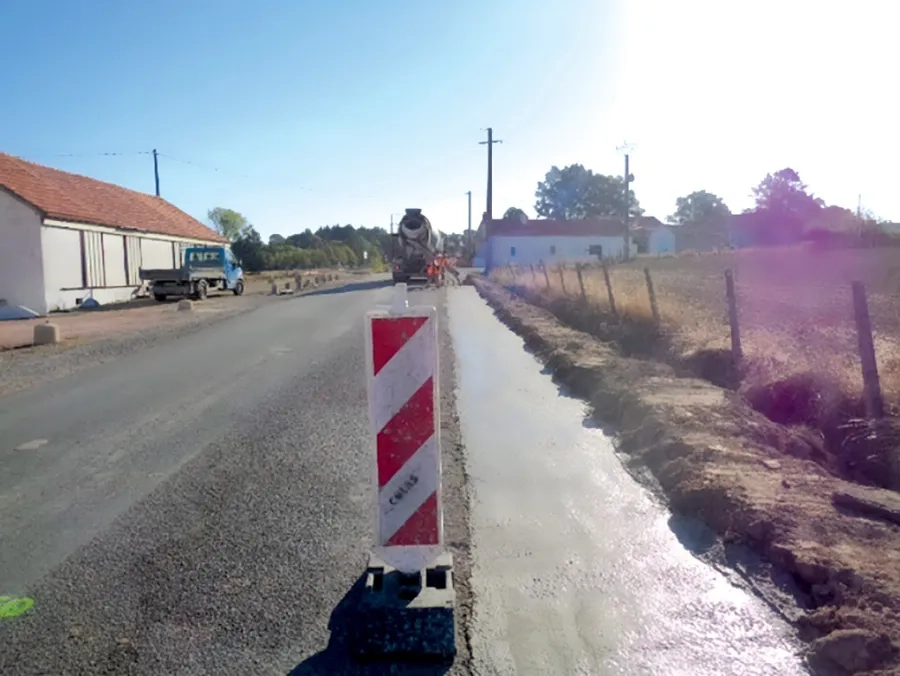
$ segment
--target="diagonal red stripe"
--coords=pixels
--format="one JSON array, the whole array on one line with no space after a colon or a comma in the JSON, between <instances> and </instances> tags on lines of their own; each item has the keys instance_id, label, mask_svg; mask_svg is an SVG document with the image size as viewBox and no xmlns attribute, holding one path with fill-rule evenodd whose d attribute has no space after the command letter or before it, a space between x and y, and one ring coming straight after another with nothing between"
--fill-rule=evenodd
<instances>
[{"instance_id":1,"label":"diagonal red stripe","mask_svg":"<svg viewBox=\"0 0 900 676\"><path fill-rule=\"evenodd\" d=\"M435 545L439 543L438 528L437 492L435 491L422 505L400 528L388 541L387 546L410 545Z\"/></svg>"},{"instance_id":2,"label":"diagonal red stripe","mask_svg":"<svg viewBox=\"0 0 900 676\"><path fill-rule=\"evenodd\" d=\"M427 317L398 317L396 318L377 318L372 320L372 333L373 347L374 375L378 373L427 320Z\"/></svg>"},{"instance_id":3,"label":"diagonal red stripe","mask_svg":"<svg viewBox=\"0 0 900 676\"><path fill-rule=\"evenodd\" d=\"M429 378L422 385L377 435L377 458L379 487L383 487L423 444L435 433L434 418L433 379Z\"/></svg>"}]
</instances>

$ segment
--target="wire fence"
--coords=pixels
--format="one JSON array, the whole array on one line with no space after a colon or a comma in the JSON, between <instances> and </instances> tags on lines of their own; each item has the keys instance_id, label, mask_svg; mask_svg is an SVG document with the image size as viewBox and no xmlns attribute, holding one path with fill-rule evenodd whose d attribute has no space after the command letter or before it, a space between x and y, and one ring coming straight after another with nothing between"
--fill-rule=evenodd
<instances>
[{"instance_id":1,"label":"wire fence","mask_svg":"<svg viewBox=\"0 0 900 676\"><path fill-rule=\"evenodd\" d=\"M872 399L872 387L880 386L891 401L900 401L900 305L895 301L900 284L900 254L894 250L863 249L812 251L800 248L646 259L631 263L507 266L491 273L496 281L547 302L563 298L578 302L578 312L651 323L670 340L672 349L682 355L711 350L728 350L736 362L752 363L757 379L777 380L799 373L819 373L837 381L846 392L863 393L863 363L868 383L866 401ZM872 344L873 357L867 355L867 345Z\"/></svg>"}]
</instances>

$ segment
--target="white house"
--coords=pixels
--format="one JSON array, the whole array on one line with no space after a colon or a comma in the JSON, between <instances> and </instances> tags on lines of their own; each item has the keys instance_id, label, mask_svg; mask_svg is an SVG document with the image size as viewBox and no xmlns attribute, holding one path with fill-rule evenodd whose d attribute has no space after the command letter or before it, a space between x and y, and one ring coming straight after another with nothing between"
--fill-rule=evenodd
<instances>
[{"instance_id":1,"label":"white house","mask_svg":"<svg viewBox=\"0 0 900 676\"><path fill-rule=\"evenodd\" d=\"M0 153L0 302L25 306L42 314L74 308L90 296L102 304L124 301L139 295L143 289L139 276L140 268L173 268L182 265L183 250L191 246L220 245L228 241L206 226L161 198L92 179L43 166Z\"/></svg>"},{"instance_id":2,"label":"white house","mask_svg":"<svg viewBox=\"0 0 900 676\"><path fill-rule=\"evenodd\" d=\"M576 220L493 220L485 223L478 231L484 241L476 258L476 264L482 260L491 267L510 264L527 265L543 262L547 264L586 262L596 261L600 258L619 258L625 255L625 242L622 220L613 218ZM651 217L643 217L636 220L630 246L630 252L632 256L639 252L639 232L646 232L653 254L674 250L674 235L656 219Z\"/></svg>"},{"instance_id":3,"label":"white house","mask_svg":"<svg viewBox=\"0 0 900 676\"><path fill-rule=\"evenodd\" d=\"M656 255L675 252L677 248L675 228L664 225L654 218L648 218L640 220L645 221L634 228L636 235L640 239L642 239L646 247L639 246L640 253L654 254Z\"/></svg>"}]
</instances>

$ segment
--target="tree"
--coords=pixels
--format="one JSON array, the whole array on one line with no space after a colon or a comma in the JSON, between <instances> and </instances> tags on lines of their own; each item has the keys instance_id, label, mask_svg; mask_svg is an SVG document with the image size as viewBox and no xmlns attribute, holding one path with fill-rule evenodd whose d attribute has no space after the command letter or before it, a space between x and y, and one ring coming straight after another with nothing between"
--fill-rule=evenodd
<instances>
[{"instance_id":1,"label":"tree","mask_svg":"<svg viewBox=\"0 0 900 676\"><path fill-rule=\"evenodd\" d=\"M217 232L233 242L240 238L250 226L248 220L240 213L230 209L217 207L208 211L207 217L213 224Z\"/></svg>"},{"instance_id":2,"label":"tree","mask_svg":"<svg viewBox=\"0 0 900 676\"><path fill-rule=\"evenodd\" d=\"M271 234L268 242L270 246L278 245L282 245L286 243L285 237L279 234Z\"/></svg>"},{"instance_id":3,"label":"tree","mask_svg":"<svg viewBox=\"0 0 900 676\"><path fill-rule=\"evenodd\" d=\"M670 222L685 226L720 227L724 225L726 218L730 215L730 211L721 198L714 194L703 190L693 192L686 196L677 198L675 213L667 218Z\"/></svg>"},{"instance_id":4,"label":"tree","mask_svg":"<svg viewBox=\"0 0 900 676\"><path fill-rule=\"evenodd\" d=\"M240 236L233 241L231 248L236 257L241 261L243 266L247 271L254 272L262 270L266 265L265 253L266 249L258 232L251 226L247 226Z\"/></svg>"},{"instance_id":5,"label":"tree","mask_svg":"<svg viewBox=\"0 0 900 676\"><path fill-rule=\"evenodd\" d=\"M535 208L538 215L547 218L559 220L585 219L607 217L622 217L625 209L625 185L623 177L596 174L579 164L573 164L560 169L554 165L546 175L544 181L538 183ZM633 191L629 189L629 211L632 218L643 214Z\"/></svg>"},{"instance_id":6,"label":"tree","mask_svg":"<svg viewBox=\"0 0 900 676\"><path fill-rule=\"evenodd\" d=\"M817 214L824 205L823 200L815 197L808 191L808 186L802 182L797 172L789 168L785 168L773 174L768 174L753 191L753 195L755 202L755 211L769 214L772 218L781 218L801 225Z\"/></svg>"},{"instance_id":7,"label":"tree","mask_svg":"<svg viewBox=\"0 0 900 676\"><path fill-rule=\"evenodd\" d=\"M528 217L525 211L517 207L509 207L505 212L503 216L503 220L517 220L524 221L528 219Z\"/></svg>"}]
</instances>

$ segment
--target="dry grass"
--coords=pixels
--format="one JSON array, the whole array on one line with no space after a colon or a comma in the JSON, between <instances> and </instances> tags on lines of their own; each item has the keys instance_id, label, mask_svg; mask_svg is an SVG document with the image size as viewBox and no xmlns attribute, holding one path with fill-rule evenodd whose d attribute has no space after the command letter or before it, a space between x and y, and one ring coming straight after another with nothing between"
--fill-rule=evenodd
<instances>
[{"instance_id":1,"label":"dry grass","mask_svg":"<svg viewBox=\"0 0 900 676\"><path fill-rule=\"evenodd\" d=\"M805 425L818 431L829 450L828 468L849 479L880 484L877 466L866 470L865 477L846 463L854 443L846 426L862 415L862 383L850 283L859 279L866 285L882 388L890 413L900 411L900 303L893 301L900 286L900 248L815 251L801 247L641 259L633 263L612 265L608 270L619 320L614 320L601 267L582 268L583 297L575 268L540 270L496 270L495 281L520 287L534 301L548 308L566 323L618 344L625 355L656 358L723 386L740 390L757 408L778 422ZM741 374L732 369L724 271L733 270L745 360ZM661 322L655 327L643 268L650 269Z\"/></svg>"},{"instance_id":2,"label":"dry grass","mask_svg":"<svg viewBox=\"0 0 900 676\"><path fill-rule=\"evenodd\" d=\"M671 356L685 358L703 351L729 350L730 343L723 273L729 269L734 272L743 346L750 367L742 385L748 386L805 373L827 374L847 396L858 397L862 386L850 286L852 280L866 283L882 387L889 403L900 404L900 304L895 300L900 287L900 249L868 249L816 251L800 247L792 248L643 259L631 264L610 266L609 271L617 309L622 316L637 323L653 323L643 266L650 269L662 324L661 331ZM549 301L566 297L581 297L576 271L569 266L561 280L557 269L549 269L550 290L540 269L533 279L530 270L518 272L515 283L531 288ZM582 271L587 307L583 312L609 318L610 306L601 268L591 267ZM506 269L497 272L498 281L510 285L511 273Z\"/></svg>"}]
</instances>

